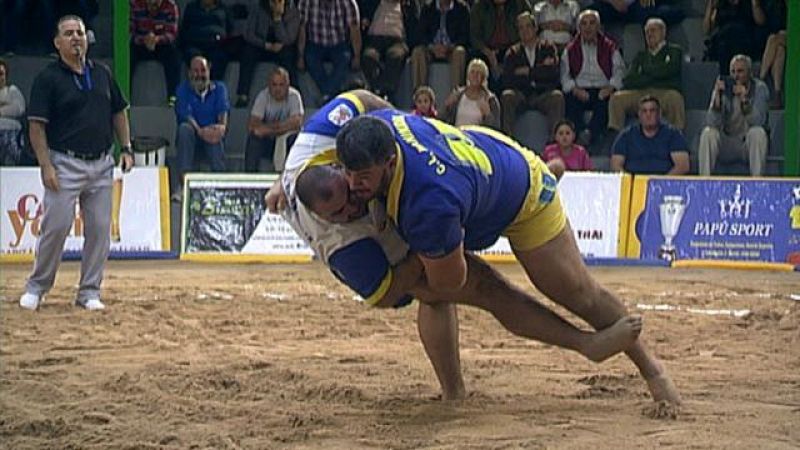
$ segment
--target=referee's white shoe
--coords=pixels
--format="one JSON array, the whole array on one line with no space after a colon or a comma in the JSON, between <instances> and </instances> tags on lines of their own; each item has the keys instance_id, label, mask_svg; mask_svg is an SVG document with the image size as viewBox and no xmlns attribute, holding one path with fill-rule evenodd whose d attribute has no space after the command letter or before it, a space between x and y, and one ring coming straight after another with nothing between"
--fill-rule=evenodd
<instances>
[{"instance_id":1,"label":"referee's white shoe","mask_svg":"<svg viewBox=\"0 0 800 450\"><path fill-rule=\"evenodd\" d=\"M33 294L26 292L21 297L19 303L20 307L24 309L33 310L37 310L42 302L43 298L39 295Z\"/></svg>"}]
</instances>

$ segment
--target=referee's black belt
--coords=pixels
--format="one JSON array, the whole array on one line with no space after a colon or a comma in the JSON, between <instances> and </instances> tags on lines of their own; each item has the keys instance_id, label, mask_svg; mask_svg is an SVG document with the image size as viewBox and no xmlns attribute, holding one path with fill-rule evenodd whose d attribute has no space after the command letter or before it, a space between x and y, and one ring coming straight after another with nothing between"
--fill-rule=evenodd
<instances>
[{"instance_id":1,"label":"referee's black belt","mask_svg":"<svg viewBox=\"0 0 800 450\"><path fill-rule=\"evenodd\" d=\"M107 155L109 151L101 151L92 153L82 152L76 152L71 150L65 149L57 149L53 148L52 150L69 156L78 159L86 161L91 161L99 159Z\"/></svg>"}]
</instances>

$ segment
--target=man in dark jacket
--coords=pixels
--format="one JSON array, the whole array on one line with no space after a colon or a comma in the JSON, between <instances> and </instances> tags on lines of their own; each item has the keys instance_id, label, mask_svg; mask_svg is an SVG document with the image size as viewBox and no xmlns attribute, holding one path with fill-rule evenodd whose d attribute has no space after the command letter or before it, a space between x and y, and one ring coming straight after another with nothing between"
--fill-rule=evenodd
<instances>
[{"instance_id":1,"label":"man in dark jacket","mask_svg":"<svg viewBox=\"0 0 800 450\"><path fill-rule=\"evenodd\" d=\"M463 84L465 74L466 50L469 44L469 6L462 0L440 0L430 2L422 8L417 35L418 45L414 48L411 58L411 66L414 89L428 82L428 64L432 61L447 61L450 65L451 85L453 89Z\"/></svg>"},{"instance_id":2,"label":"man in dark jacket","mask_svg":"<svg viewBox=\"0 0 800 450\"><path fill-rule=\"evenodd\" d=\"M505 57L502 78L503 91L501 101L503 109L503 131L509 135L513 134L513 126L521 106L527 109L535 109L547 116L550 128L564 116L564 96L559 89L560 77L559 59L556 44L538 39L538 28L535 17L529 12L523 12L517 16L517 26L520 37L520 41L510 47Z\"/></svg>"}]
</instances>

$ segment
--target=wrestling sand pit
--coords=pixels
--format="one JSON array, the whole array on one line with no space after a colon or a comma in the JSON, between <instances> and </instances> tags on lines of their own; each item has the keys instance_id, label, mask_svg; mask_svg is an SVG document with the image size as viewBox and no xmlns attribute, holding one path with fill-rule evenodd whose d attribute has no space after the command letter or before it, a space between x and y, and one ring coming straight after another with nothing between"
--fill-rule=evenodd
<instances>
[{"instance_id":1,"label":"wrestling sand pit","mask_svg":"<svg viewBox=\"0 0 800 450\"><path fill-rule=\"evenodd\" d=\"M56 285L39 312L23 311L16 305L31 265L0 265L0 448L149 449L515 449L570 448L601 449L643 448L797 449L800 445L800 302L789 297L800 292L800 276L796 273L640 268L592 268L593 274L645 317L644 336L673 377L685 400L682 407L653 403L632 364L622 355L596 365L575 353L511 336L487 312L459 308L462 364L469 394L465 401L447 404L437 399L438 384L416 334L416 305L399 311L372 310L352 300L353 295L319 264L291 266L194 264L175 261L112 261L108 265L104 287L105 312L88 312L72 307L79 263L63 263ZM517 265L501 265L501 271L517 285L531 286Z\"/></svg>"}]
</instances>

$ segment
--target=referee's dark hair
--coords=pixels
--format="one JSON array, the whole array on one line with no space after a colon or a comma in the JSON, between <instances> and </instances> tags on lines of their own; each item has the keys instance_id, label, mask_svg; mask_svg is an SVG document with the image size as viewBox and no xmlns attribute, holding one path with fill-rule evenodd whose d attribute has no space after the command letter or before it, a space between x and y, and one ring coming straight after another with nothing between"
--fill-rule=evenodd
<instances>
[{"instance_id":1,"label":"referee's dark hair","mask_svg":"<svg viewBox=\"0 0 800 450\"><path fill-rule=\"evenodd\" d=\"M83 26L84 30L86 30L85 22L83 20L80 16L72 14L68 14L63 16L57 21L56 26L54 32L54 37L58 36L60 28L60 25L64 22L72 20L77 21Z\"/></svg>"},{"instance_id":2,"label":"referee's dark hair","mask_svg":"<svg viewBox=\"0 0 800 450\"><path fill-rule=\"evenodd\" d=\"M347 170L361 170L386 163L395 153L395 142L393 133L389 125L379 118L370 116L359 116L349 121L339 132L336 139L336 145L337 157Z\"/></svg>"}]
</instances>

